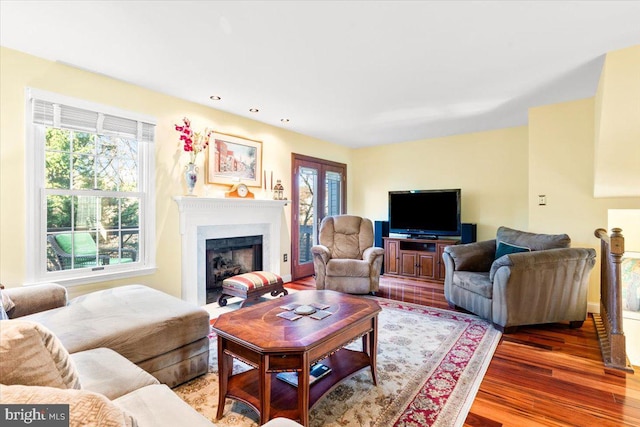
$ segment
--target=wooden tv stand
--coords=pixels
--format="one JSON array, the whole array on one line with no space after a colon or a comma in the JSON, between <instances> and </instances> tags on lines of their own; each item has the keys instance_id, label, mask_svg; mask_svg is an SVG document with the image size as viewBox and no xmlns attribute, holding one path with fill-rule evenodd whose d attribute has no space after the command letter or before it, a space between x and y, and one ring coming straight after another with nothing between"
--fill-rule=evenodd
<instances>
[{"instance_id":1,"label":"wooden tv stand","mask_svg":"<svg viewBox=\"0 0 640 427\"><path fill-rule=\"evenodd\" d=\"M404 277L408 277L419 280L444 282L445 274L444 264L442 260L442 254L446 246L459 244L459 240L452 240L436 239L438 240L384 237L384 274L389 276Z\"/></svg>"}]
</instances>

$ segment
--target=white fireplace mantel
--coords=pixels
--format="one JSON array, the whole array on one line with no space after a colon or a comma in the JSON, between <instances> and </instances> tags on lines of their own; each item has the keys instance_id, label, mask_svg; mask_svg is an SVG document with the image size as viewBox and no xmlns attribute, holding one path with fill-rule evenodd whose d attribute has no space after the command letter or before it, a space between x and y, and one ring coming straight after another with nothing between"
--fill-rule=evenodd
<instances>
[{"instance_id":1,"label":"white fireplace mantel","mask_svg":"<svg viewBox=\"0 0 640 427\"><path fill-rule=\"evenodd\" d=\"M284 208L289 201L254 199L182 197L174 197L179 209L179 229L181 236L182 258L182 299L189 302L200 305L206 304L206 239L263 235L263 269L280 275L280 242Z\"/></svg>"}]
</instances>

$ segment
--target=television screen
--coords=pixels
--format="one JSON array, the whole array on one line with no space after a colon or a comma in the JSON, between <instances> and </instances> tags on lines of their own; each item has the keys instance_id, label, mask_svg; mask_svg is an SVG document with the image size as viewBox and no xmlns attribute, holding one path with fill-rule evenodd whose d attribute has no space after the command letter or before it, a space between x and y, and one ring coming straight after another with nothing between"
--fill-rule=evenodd
<instances>
[{"instance_id":1,"label":"television screen","mask_svg":"<svg viewBox=\"0 0 640 427\"><path fill-rule=\"evenodd\" d=\"M456 236L461 235L461 189L452 189L450 190L427 190L393 191L389 192L389 231L393 233L407 234L416 237Z\"/></svg>"}]
</instances>

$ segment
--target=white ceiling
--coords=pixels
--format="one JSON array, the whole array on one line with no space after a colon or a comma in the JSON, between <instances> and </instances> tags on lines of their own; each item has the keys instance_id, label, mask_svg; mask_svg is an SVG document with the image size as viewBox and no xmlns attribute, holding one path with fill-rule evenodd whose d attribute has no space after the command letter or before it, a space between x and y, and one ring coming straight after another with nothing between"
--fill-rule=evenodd
<instances>
[{"instance_id":1,"label":"white ceiling","mask_svg":"<svg viewBox=\"0 0 640 427\"><path fill-rule=\"evenodd\" d=\"M522 125L527 123L527 107L594 96L605 53L640 43L640 1L406 1L296 1L0 1L0 45L89 70L167 94L350 147L361 147ZM209 95L220 95L223 100L212 102ZM259 113L249 113L251 106L261 109ZM290 123L282 124L280 118L290 118Z\"/></svg>"}]
</instances>

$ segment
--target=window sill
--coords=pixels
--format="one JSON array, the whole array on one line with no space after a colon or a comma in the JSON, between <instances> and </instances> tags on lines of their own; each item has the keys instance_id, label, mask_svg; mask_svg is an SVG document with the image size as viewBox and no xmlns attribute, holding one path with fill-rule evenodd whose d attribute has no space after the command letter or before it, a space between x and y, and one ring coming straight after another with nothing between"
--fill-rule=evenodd
<instances>
[{"instance_id":1,"label":"window sill","mask_svg":"<svg viewBox=\"0 0 640 427\"><path fill-rule=\"evenodd\" d=\"M106 272L97 274L96 273L89 275L70 278L58 278L52 277L33 283L24 284L26 286L42 283L56 283L68 287L79 286L108 281L154 274L158 268L154 266L131 270Z\"/></svg>"}]
</instances>

